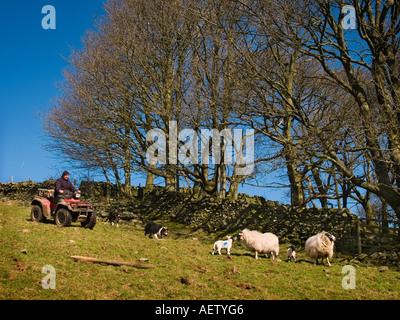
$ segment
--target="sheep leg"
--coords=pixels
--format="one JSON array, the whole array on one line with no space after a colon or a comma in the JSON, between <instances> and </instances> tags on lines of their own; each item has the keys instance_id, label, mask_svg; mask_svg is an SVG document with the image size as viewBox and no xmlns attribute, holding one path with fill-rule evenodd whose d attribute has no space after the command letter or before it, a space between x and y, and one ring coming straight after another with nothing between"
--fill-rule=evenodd
<instances>
[{"instance_id":1,"label":"sheep leg","mask_svg":"<svg viewBox=\"0 0 400 320\"><path fill-rule=\"evenodd\" d=\"M215 246L214 248L213 246L212 255L214 255L215 250Z\"/></svg>"},{"instance_id":2,"label":"sheep leg","mask_svg":"<svg viewBox=\"0 0 400 320\"><path fill-rule=\"evenodd\" d=\"M258 253L259 252L255 251L255 259L258 259Z\"/></svg>"},{"instance_id":3,"label":"sheep leg","mask_svg":"<svg viewBox=\"0 0 400 320\"><path fill-rule=\"evenodd\" d=\"M326 257L327 262L329 267L331 267L331 265L328 257Z\"/></svg>"},{"instance_id":4,"label":"sheep leg","mask_svg":"<svg viewBox=\"0 0 400 320\"><path fill-rule=\"evenodd\" d=\"M218 252L220 256L221 254L221 248L218 248Z\"/></svg>"}]
</instances>

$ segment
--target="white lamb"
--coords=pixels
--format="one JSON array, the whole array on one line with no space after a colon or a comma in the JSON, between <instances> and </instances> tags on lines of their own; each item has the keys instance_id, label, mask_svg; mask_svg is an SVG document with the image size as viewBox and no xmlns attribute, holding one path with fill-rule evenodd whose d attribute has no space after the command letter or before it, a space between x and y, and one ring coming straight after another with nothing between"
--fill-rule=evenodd
<instances>
[{"instance_id":1,"label":"white lamb","mask_svg":"<svg viewBox=\"0 0 400 320\"><path fill-rule=\"evenodd\" d=\"M296 250L294 245L291 245L287 250L287 256L288 260L286 261L290 262L293 258L294 262L296 262L296 253L295 249Z\"/></svg>"},{"instance_id":2,"label":"white lamb","mask_svg":"<svg viewBox=\"0 0 400 320\"><path fill-rule=\"evenodd\" d=\"M227 240L219 240L214 243L212 254L214 255L215 250L217 250L219 254L220 256L221 254L221 249L225 249L227 250L227 254L230 255L230 250L233 244L233 239L231 236L227 236Z\"/></svg>"},{"instance_id":3,"label":"white lamb","mask_svg":"<svg viewBox=\"0 0 400 320\"><path fill-rule=\"evenodd\" d=\"M277 236L271 233L261 233L257 231L253 231L245 229L240 233L238 234L237 238L245 243L248 249L255 252L255 258L258 259L258 253L265 253L266 255L271 254L274 260L279 254L279 240Z\"/></svg>"},{"instance_id":4,"label":"white lamb","mask_svg":"<svg viewBox=\"0 0 400 320\"><path fill-rule=\"evenodd\" d=\"M337 239L333 235L324 231L307 239L305 246L305 251L308 256L316 261L316 264L318 264L318 259L322 257L321 263L323 263L324 258L326 258L328 265L331 266L329 259L332 259L334 246L334 241Z\"/></svg>"}]
</instances>

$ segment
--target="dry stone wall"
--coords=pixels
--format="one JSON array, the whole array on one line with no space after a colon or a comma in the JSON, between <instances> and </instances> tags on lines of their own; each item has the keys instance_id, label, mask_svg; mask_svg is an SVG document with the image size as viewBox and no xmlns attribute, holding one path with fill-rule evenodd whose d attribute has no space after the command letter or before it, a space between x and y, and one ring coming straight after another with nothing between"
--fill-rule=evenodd
<instances>
[{"instance_id":1,"label":"dry stone wall","mask_svg":"<svg viewBox=\"0 0 400 320\"><path fill-rule=\"evenodd\" d=\"M16 183L4 183L0 182L0 198L7 198L13 200L20 200L27 203L32 201L33 198L39 188L50 189L54 188L54 181L50 179L41 183L36 183L33 181L24 181Z\"/></svg>"}]
</instances>

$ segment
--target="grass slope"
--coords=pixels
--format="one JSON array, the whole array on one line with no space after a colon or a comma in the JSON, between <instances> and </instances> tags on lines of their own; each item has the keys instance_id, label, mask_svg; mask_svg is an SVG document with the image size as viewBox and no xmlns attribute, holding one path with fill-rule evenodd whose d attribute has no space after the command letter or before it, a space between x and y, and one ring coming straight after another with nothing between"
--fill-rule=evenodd
<instances>
[{"instance_id":1,"label":"grass slope","mask_svg":"<svg viewBox=\"0 0 400 320\"><path fill-rule=\"evenodd\" d=\"M272 261L264 257L257 260L242 246L235 244L232 250L231 258L210 254L214 240L211 236L201 232L190 233L184 226L167 223L171 231L167 239L158 241L144 236L142 228L122 223L118 229L100 221L93 230L84 229L78 224L65 228L59 228L53 222L37 223L30 221L30 208L11 202L0 203L0 299L214 299L400 299L400 272L392 270L379 272L377 267L369 267L365 265L356 264L356 290L346 290L342 288L342 267L347 263L334 261L331 268L322 265L314 266L302 252L298 253L299 264L287 263L284 258L287 245L282 245L280 257L283 261ZM125 261L137 261L141 258L147 258L149 263L156 266L152 269L138 269L127 266L116 266L74 261L69 257L73 255L86 256ZM41 281L46 275L41 272L45 265L52 265L56 271L56 289L42 289Z\"/></svg>"}]
</instances>

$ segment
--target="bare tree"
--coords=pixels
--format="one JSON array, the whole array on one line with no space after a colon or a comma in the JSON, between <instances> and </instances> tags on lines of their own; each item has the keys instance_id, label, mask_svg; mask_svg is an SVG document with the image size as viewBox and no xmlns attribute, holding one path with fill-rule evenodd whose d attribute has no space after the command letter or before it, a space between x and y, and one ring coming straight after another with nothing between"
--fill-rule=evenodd
<instances>
[{"instance_id":1,"label":"bare tree","mask_svg":"<svg viewBox=\"0 0 400 320\"><path fill-rule=\"evenodd\" d=\"M342 9L345 1L320 1L272 1L258 4L278 13L270 20L278 38L288 46L318 61L326 74L352 96L360 118L359 129L354 133L361 144L357 147L363 150L364 159L371 162L377 181L371 182L358 176L353 168L347 167L340 155L334 148L333 140L327 139L320 142L325 151L324 158L334 163L343 175L355 185L378 195L388 203L399 216L400 214L400 194L398 190L396 171L400 163L398 159L399 147L398 123L399 63L399 43L398 39L400 14L398 1L362 1L356 0L347 2L354 7L357 24L357 30L344 29ZM369 78L375 87L376 104L367 90L365 80ZM371 75L366 79L365 74ZM362 139L358 138L362 133Z\"/></svg>"},{"instance_id":2,"label":"bare tree","mask_svg":"<svg viewBox=\"0 0 400 320\"><path fill-rule=\"evenodd\" d=\"M170 170L150 165L145 161L145 152L149 145L145 134L154 127L162 128L167 134L169 122L180 114L184 86L184 60L187 55L187 42L190 38L190 24L185 22L187 10L185 6L187 1L122 1L110 1L106 6L107 15L97 24L97 31L88 33L84 41L84 49L74 52L70 60L71 67L64 73L66 81L64 95L50 112L46 120L45 131L54 143L48 146L54 149L58 141L68 142L58 149L71 159L79 161L87 166L102 167L105 174L110 167L113 171L115 178L120 185L119 170L124 171L126 191L129 192L130 178L133 170L144 170L149 172L147 184L153 184L154 175L164 176L168 187L175 188L176 174ZM83 144L78 137L82 137L82 128L86 128L86 140ZM89 121L90 125L81 126L82 122ZM79 145L80 152L72 152ZM97 162L100 157L104 162ZM52 132L58 130L57 135ZM61 113L60 117L54 116Z\"/></svg>"}]
</instances>

